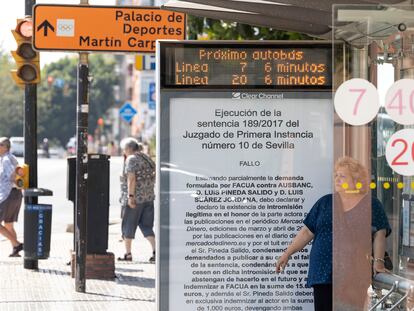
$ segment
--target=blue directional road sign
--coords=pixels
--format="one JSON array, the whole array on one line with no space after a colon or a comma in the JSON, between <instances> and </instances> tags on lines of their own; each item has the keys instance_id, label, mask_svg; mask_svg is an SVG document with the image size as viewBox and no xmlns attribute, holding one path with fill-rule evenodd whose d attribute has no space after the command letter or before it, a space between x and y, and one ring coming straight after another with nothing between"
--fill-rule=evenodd
<instances>
[{"instance_id":1,"label":"blue directional road sign","mask_svg":"<svg viewBox=\"0 0 414 311\"><path fill-rule=\"evenodd\" d=\"M132 105L128 102L126 102L119 110L120 117L127 122L130 123L132 119L137 113L137 112Z\"/></svg>"},{"instance_id":2,"label":"blue directional road sign","mask_svg":"<svg viewBox=\"0 0 414 311\"><path fill-rule=\"evenodd\" d=\"M156 89L154 81L149 84L148 101L148 108L151 110L155 110L156 108L156 102L155 98L156 94Z\"/></svg>"}]
</instances>

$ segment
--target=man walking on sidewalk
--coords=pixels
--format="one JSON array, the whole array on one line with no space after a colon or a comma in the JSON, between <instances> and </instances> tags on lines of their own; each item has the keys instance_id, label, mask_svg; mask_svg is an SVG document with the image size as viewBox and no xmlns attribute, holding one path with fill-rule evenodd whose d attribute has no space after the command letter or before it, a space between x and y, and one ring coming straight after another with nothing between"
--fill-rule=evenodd
<instances>
[{"instance_id":1,"label":"man walking on sidewalk","mask_svg":"<svg viewBox=\"0 0 414 311\"><path fill-rule=\"evenodd\" d=\"M0 140L0 234L6 237L11 242L13 249L9 257L20 257L19 253L23 248L23 244L18 241L16 233L12 224L17 221L22 199L21 191L14 186L15 169L18 163L15 157L10 152L10 140L6 137L1 137Z\"/></svg>"},{"instance_id":2,"label":"man walking on sidewalk","mask_svg":"<svg viewBox=\"0 0 414 311\"><path fill-rule=\"evenodd\" d=\"M125 245L126 252L123 257L117 259L121 261L132 261L131 247L132 241L135 237L135 233L138 226L151 245L153 253L149 261L155 263L155 235L153 230L154 220L154 203L155 195L154 191L155 177L155 164L150 157L142 152L143 147L138 141L133 138L128 138L123 141L123 151L126 158L121 178L121 191L122 215L122 234Z\"/></svg>"}]
</instances>

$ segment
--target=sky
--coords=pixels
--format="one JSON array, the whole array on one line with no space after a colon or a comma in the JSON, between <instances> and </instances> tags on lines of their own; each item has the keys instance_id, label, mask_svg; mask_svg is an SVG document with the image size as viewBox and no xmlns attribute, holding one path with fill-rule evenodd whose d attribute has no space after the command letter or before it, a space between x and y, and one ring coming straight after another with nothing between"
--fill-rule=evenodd
<instances>
[{"instance_id":1,"label":"sky","mask_svg":"<svg viewBox=\"0 0 414 311\"><path fill-rule=\"evenodd\" d=\"M7 2L7 7L5 4L0 11L0 46L3 50L8 51L14 50L16 47L16 43L10 29L14 29L16 25L16 19L25 17L24 0L12 0ZM45 52L41 52L40 57L41 66L55 61L68 55L76 55L76 53ZM37 0L35 4L70 4L77 5L81 1L71 0ZM94 5L114 5L116 0L89 0L89 4Z\"/></svg>"}]
</instances>

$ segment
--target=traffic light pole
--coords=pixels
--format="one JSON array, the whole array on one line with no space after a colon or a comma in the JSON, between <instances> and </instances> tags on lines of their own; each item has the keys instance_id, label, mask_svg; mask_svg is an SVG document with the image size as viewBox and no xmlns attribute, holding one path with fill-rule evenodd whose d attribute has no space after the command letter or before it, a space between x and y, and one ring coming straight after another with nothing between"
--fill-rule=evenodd
<instances>
[{"instance_id":1,"label":"traffic light pole","mask_svg":"<svg viewBox=\"0 0 414 311\"><path fill-rule=\"evenodd\" d=\"M29 165L30 169L29 178L29 188L37 188L37 179L38 181L37 172L37 84L25 84L24 101L24 162ZM24 269L38 269L38 260L24 258ZM34 0L25 0L25 16L32 16L32 8L36 1ZM38 197L33 197L25 196L25 204L38 204ZM28 225L26 217L24 217L24 231L28 232L27 228Z\"/></svg>"},{"instance_id":2,"label":"traffic light pole","mask_svg":"<svg viewBox=\"0 0 414 311\"><path fill-rule=\"evenodd\" d=\"M77 146L76 169L76 187L75 210L76 214L75 223L75 251L76 255L75 274L75 286L77 292L86 292L86 273L87 231L87 209L88 201L87 193L88 171L88 123L89 101L89 78L88 53L79 53L78 73L77 106Z\"/></svg>"},{"instance_id":3,"label":"traffic light pole","mask_svg":"<svg viewBox=\"0 0 414 311\"><path fill-rule=\"evenodd\" d=\"M37 182L38 178L37 173L37 84L25 84L24 107L24 140L25 146L24 159L25 163L29 165L30 170L29 179L29 188L37 188ZM36 197L32 198L27 198L32 200L31 204L37 204L37 198Z\"/></svg>"}]
</instances>

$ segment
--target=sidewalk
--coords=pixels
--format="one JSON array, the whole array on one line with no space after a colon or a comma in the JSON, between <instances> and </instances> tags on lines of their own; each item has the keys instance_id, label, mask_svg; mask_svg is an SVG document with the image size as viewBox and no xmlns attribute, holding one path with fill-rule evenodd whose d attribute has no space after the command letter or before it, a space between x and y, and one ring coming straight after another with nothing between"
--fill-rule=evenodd
<instances>
[{"instance_id":1,"label":"sidewalk","mask_svg":"<svg viewBox=\"0 0 414 311\"><path fill-rule=\"evenodd\" d=\"M86 280L86 294L77 293L74 289L76 281L70 277L70 266L66 265L69 260L70 251L73 245L73 233L58 233L52 234L51 252L49 260L39 260L39 270L35 271L23 269L23 258L9 258L8 256L11 251L10 243L4 240L0 241L0 311L31 310L57 310L61 311L70 310L117 310L156 311L155 296L155 265L147 263L152 253L149 244L142 236L137 229L137 238L133 243L133 255L134 261L129 263L115 262L117 279L113 280ZM119 242L121 229L119 223L109 226L109 252L113 252L116 258L124 253L123 243Z\"/></svg>"}]
</instances>

